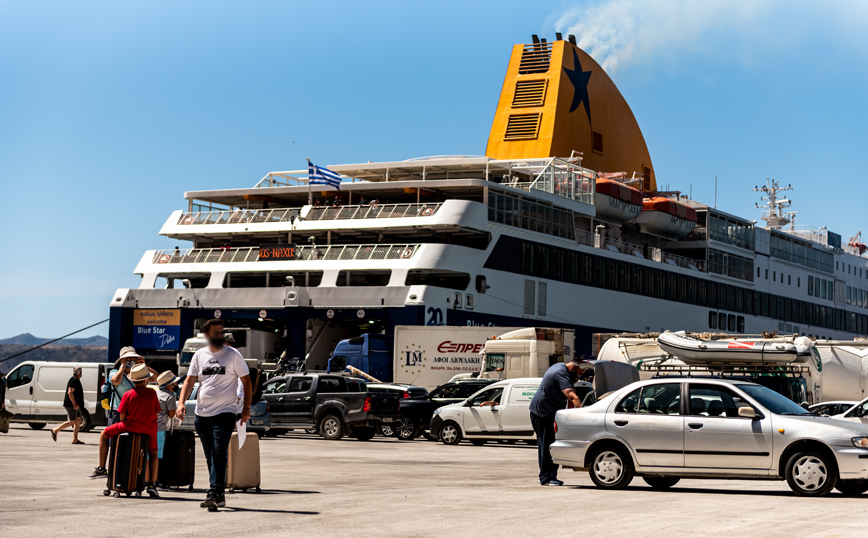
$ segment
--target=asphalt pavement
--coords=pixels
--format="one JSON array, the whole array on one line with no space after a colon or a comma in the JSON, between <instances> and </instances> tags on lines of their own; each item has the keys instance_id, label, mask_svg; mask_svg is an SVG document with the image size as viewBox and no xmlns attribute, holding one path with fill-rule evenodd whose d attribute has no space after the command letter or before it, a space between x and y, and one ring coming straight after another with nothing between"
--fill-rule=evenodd
<instances>
[{"instance_id":1,"label":"asphalt pavement","mask_svg":"<svg viewBox=\"0 0 868 538\"><path fill-rule=\"evenodd\" d=\"M208 483L201 450L197 452L196 491L162 492L162 499L103 497L104 481L84 478L97 464L97 433L81 434L86 446L72 446L68 429L53 443L48 429L37 431L16 423L7 435L0 434L0 535L17 538L55 536L273 536L371 536L502 537L525 536L733 537L863 537L868 535L868 495L846 497L836 492L822 499L794 497L783 481L734 481L684 480L667 492L652 492L639 477L624 491L597 491L585 472L561 471L564 487L537 486L535 446L497 444L448 446L425 440L406 442L379 437L366 443L354 440L326 441L305 432L261 440L262 493L227 494L227 507L214 514L198 507Z\"/></svg>"}]
</instances>

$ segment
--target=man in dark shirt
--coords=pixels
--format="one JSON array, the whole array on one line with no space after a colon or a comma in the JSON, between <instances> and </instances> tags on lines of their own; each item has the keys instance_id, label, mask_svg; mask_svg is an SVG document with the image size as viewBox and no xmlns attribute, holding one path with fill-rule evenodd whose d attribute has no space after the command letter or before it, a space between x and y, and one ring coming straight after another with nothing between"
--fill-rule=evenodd
<instances>
[{"instance_id":1,"label":"man in dark shirt","mask_svg":"<svg viewBox=\"0 0 868 538\"><path fill-rule=\"evenodd\" d=\"M51 430L51 434L54 441L57 442L57 434L62 430L70 426L74 427L72 444L85 444L78 439L78 435L81 422L81 408L84 404L83 393L83 388L80 379L82 376L82 368L77 366L73 368L73 376L69 379L63 405L69 419L56 428Z\"/></svg>"},{"instance_id":2,"label":"man in dark shirt","mask_svg":"<svg viewBox=\"0 0 868 538\"><path fill-rule=\"evenodd\" d=\"M576 362L565 363L559 363L550 367L545 374L530 404L530 416L532 425L537 437L538 451L538 461L540 470L539 479L541 485L552 486L564 485L562 481L557 480L557 474L558 466L553 463L549 446L555 442L554 422L555 414L558 410L566 408L567 402L571 403L573 407L581 407L581 401L574 389L574 385L581 375L581 371Z\"/></svg>"}]
</instances>

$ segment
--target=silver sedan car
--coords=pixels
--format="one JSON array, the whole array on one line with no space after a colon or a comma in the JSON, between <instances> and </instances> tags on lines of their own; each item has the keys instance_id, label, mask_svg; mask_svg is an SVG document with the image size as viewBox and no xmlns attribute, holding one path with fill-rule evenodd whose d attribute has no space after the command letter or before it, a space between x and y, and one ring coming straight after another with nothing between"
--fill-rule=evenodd
<instances>
[{"instance_id":1,"label":"silver sedan car","mask_svg":"<svg viewBox=\"0 0 868 538\"><path fill-rule=\"evenodd\" d=\"M790 400L763 386L743 381L709 378L657 378L631 384L584 408L558 411L555 419L556 441L550 448L554 463L579 471L587 470L596 486L605 489L624 489L637 474L653 488L664 489L674 485L682 478L712 478L785 479L796 495L821 496L836 488L847 495L868 492L868 426L815 416Z\"/></svg>"}]
</instances>

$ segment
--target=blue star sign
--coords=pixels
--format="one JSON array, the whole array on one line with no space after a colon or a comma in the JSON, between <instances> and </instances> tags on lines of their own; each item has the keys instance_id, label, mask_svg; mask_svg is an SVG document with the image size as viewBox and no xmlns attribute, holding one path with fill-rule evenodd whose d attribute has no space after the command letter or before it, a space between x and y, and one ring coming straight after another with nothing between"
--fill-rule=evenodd
<instances>
[{"instance_id":1,"label":"blue star sign","mask_svg":"<svg viewBox=\"0 0 868 538\"><path fill-rule=\"evenodd\" d=\"M587 86L591 75L591 71L583 72L576 50L573 48L574 64L574 69L572 70L563 67L574 88L574 95L569 112L571 113L578 108L579 104L583 104L590 124L591 122L591 115L588 90Z\"/></svg>"}]
</instances>

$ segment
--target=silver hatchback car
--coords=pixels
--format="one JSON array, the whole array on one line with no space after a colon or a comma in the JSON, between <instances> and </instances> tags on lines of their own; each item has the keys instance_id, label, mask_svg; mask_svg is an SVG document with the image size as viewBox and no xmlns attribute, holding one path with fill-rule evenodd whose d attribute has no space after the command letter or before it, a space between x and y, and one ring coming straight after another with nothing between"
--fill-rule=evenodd
<instances>
[{"instance_id":1,"label":"silver hatchback car","mask_svg":"<svg viewBox=\"0 0 868 538\"><path fill-rule=\"evenodd\" d=\"M628 385L588 407L558 411L556 415L556 442L550 447L554 463L579 471L587 470L596 486L606 489L625 488L637 474L653 488L662 489L675 485L681 478L785 479L796 495L821 496L836 488L847 495L868 492L868 426L814 416L795 403L768 388L749 382L710 378L658 378Z\"/></svg>"}]
</instances>

